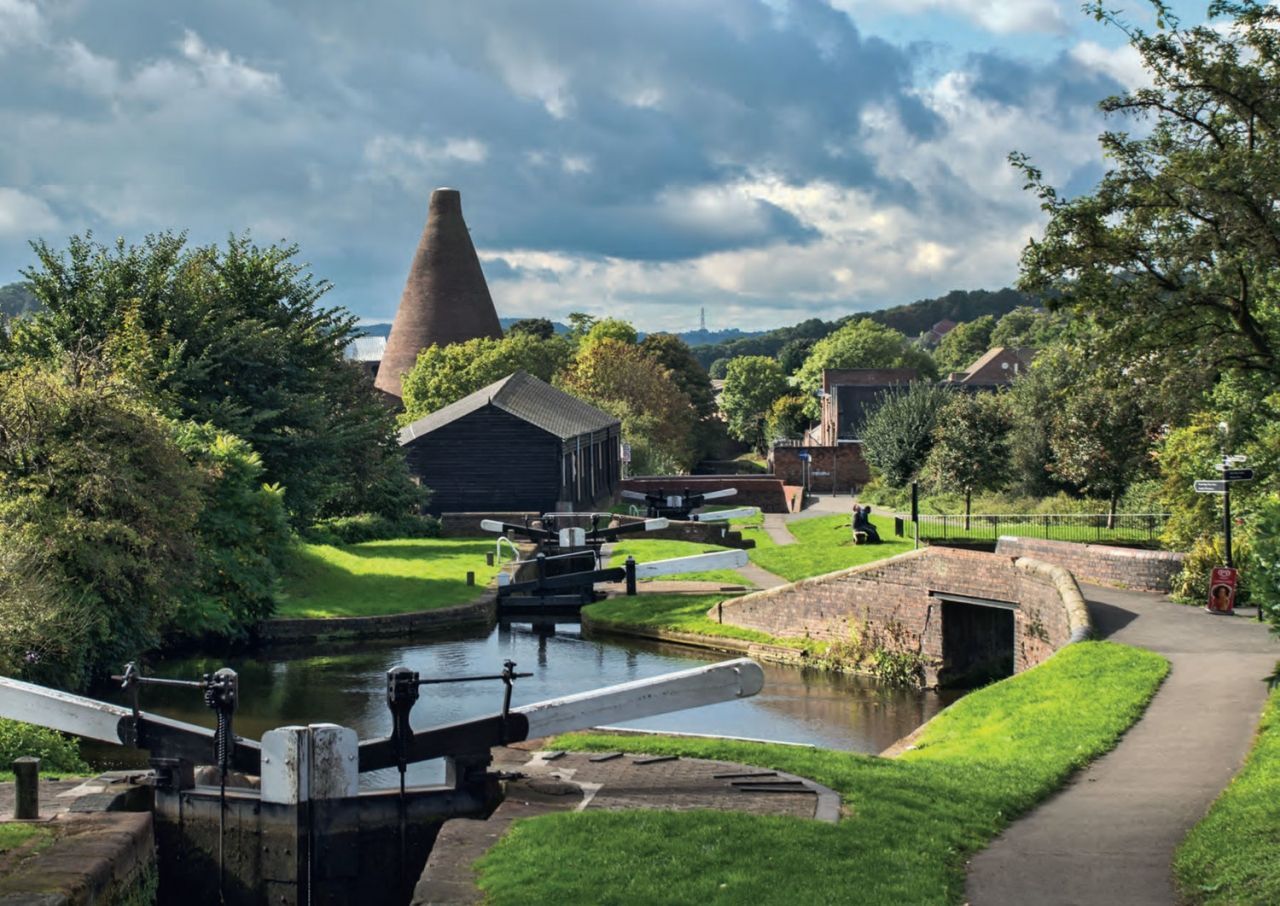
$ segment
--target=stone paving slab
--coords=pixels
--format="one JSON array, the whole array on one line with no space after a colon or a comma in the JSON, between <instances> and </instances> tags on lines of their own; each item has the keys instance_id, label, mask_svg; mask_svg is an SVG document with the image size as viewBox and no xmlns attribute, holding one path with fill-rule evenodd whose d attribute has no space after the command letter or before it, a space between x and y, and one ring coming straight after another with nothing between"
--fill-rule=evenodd
<instances>
[{"instance_id":1,"label":"stone paving slab","mask_svg":"<svg viewBox=\"0 0 1280 906\"><path fill-rule=\"evenodd\" d=\"M787 527L786 520L783 514L765 514L763 525L764 530L775 544L781 546L795 544L796 540Z\"/></svg>"},{"instance_id":2,"label":"stone paving slab","mask_svg":"<svg viewBox=\"0 0 1280 906\"><path fill-rule=\"evenodd\" d=\"M727 762L624 754L602 761L599 754L534 752L512 749L494 749L494 770L519 771L525 778L508 783L505 800L486 821L455 819L444 823L412 898L414 906L429 904L478 904L484 897L475 886L472 864L503 836L516 819L567 810L659 808L669 810L714 809L834 821L839 819L841 807L839 794L806 778Z\"/></svg>"},{"instance_id":3,"label":"stone paving slab","mask_svg":"<svg viewBox=\"0 0 1280 906\"><path fill-rule=\"evenodd\" d=\"M1025 904L1112 904L1164 906L1178 902L1171 869L1174 849L1240 767L1252 741L1268 690L1266 680L1280 655L1280 647L1263 626L1244 616L1228 617L1209 615L1201 609L1173 604L1158 595L1082 586L1096 630L1103 637L1157 651L1170 659L1171 672L1141 719L1129 730L1115 750L1088 766L1047 802L1014 823L970 864L965 897L974 906L1021 906Z\"/></svg>"}]
</instances>

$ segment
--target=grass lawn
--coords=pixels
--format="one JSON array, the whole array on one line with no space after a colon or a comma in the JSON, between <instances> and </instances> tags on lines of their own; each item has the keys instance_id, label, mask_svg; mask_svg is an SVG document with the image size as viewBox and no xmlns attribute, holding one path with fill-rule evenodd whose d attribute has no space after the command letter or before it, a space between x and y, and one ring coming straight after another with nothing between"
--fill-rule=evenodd
<instances>
[{"instance_id":1,"label":"grass lawn","mask_svg":"<svg viewBox=\"0 0 1280 906\"><path fill-rule=\"evenodd\" d=\"M790 581L794 581L860 565L912 550L915 545L910 540L893 538L892 519L885 517L872 517L882 540L881 544L853 545L850 525L851 517L848 513L795 521L787 525L796 540L796 544L779 546L774 543L762 528L745 527L744 537L755 539L756 547L748 551L751 560L763 568Z\"/></svg>"},{"instance_id":2,"label":"grass lawn","mask_svg":"<svg viewBox=\"0 0 1280 906\"><path fill-rule=\"evenodd\" d=\"M643 563L710 552L731 550L717 545L667 539L642 540L628 538L613 545L609 567L621 567L628 556L634 556L637 563ZM752 585L743 576L734 570L723 569L663 576L658 580L689 580L713 582L728 585Z\"/></svg>"},{"instance_id":3,"label":"grass lawn","mask_svg":"<svg viewBox=\"0 0 1280 906\"><path fill-rule=\"evenodd\" d=\"M277 617L312 618L379 615L435 609L464 603L475 598L496 573L496 567L486 567L484 554L494 548L492 541L465 539L399 539L340 546L301 544L295 552L284 576L284 592ZM466 572L475 571L477 587L466 585Z\"/></svg>"},{"instance_id":4,"label":"grass lawn","mask_svg":"<svg viewBox=\"0 0 1280 906\"><path fill-rule=\"evenodd\" d=\"M34 837L42 837L52 839L52 831L46 826L5 822L0 824L0 853L5 853L18 847Z\"/></svg>"},{"instance_id":5,"label":"grass lawn","mask_svg":"<svg viewBox=\"0 0 1280 906\"><path fill-rule=\"evenodd\" d=\"M756 630L721 624L706 616L707 610L723 599L725 595L660 595L646 594L642 592L635 597L619 596L584 608L584 615L594 624L613 624L618 627L657 628L688 633L799 647L803 640L780 639Z\"/></svg>"},{"instance_id":6,"label":"grass lawn","mask_svg":"<svg viewBox=\"0 0 1280 906\"><path fill-rule=\"evenodd\" d=\"M563 813L522 821L478 863L480 885L493 904L593 903L794 904L806 903L939 904L962 902L965 859L985 845L1009 822L1047 796L1073 771L1111 748L1143 710L1167 671L1167 661L1153 653L1104 642L1074 644L1038 668L968 695L934 720L915 749L896 761L834 751L704 740L576 734L556 740L555 747L671 754L729 760L808 776L840 792L847 812L837 826L805 820L710 811L672 812L643 811Z\"/></svg>"},{"instance_id":7,"label":"grass lawn","mask_svg":"<svg viewBox=\"0 0 1280 906\"><path fill-rule=\"evenodd\" d=\"M1206 817L1192 829L1175 854L1174 871L1183 895L1190 902L1200 904L1254 904L1261 906L1280 903L1280 690L1272 693L1259 728L1258 736L1244 767L1211 808Z\"/></svg>"}]
</instances>

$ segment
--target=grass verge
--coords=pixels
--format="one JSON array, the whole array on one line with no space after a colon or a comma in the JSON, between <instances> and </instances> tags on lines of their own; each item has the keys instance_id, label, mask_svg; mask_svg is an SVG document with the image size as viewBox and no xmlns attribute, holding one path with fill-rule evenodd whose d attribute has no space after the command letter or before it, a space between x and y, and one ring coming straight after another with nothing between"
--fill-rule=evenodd
<instances>
[{"instance_id":1,"label":"grass verge","mask_svg":"<svg viewBox=\"0 0 1280 906\"><path fill-rule=\"evenodd\" d=\"M873 517L872 521L877 527L882 544L853 545L850 525L851 517L845 513L790 522L787 526L798 543L790 545L776 545L762 528L744 527L744 536L755 539L756 547L748 551L751 561L790 582L860 565L906 552L914 548L913 541L893 538L892 520L884 517Z\"/></svg>"},{"instance_id":2,"label":"grass verge","mask_svg":"<svg viewBox=\"0 0 1280 906\"><path fill-rule=\"evenodd\" d=\"M915 749L896 761L824 750L707 740L575 734L555 740L555 747L671 754L727 760L809 776L841 793L847 814L838 824L728 812L593 812L557 814L520 822L478 864L480 885L491 903L740 903L793 905L797 903L942 904L962 901L965 859L992 839L1005 825L1048 795L1072 772L1111 748L1142 712L1167 671L1167 661L1152 653L1102 641L1072 645L1041 666L967 696L930 724Z\"/></svg>"},{"instance_id":3,"label":"grass verge","mask_svg":"<svg viewBox=\"0 0 1280 906\"><path fill-rule=\"evenodd\" d=\"M481 540L412 538L343 545L299 544L286 570L282 600L276 615L280 617L315 618L382 615L436 609L464 603L475 598L497 571L485 565L484 553L492 549L492 542ZM475 571L478 588L466 585L466 572Z\"/></svg>"},{"instance_id":4,"label":"grass verge","mask_svg":"<svg viewBox=\"0 0 1280 906\"><path fill-rule=\"evenodd\" d=\"M1280 904L1280 689L1271 694L1259 727L1258 736L1243 768L1199 823L1193 828L1175 853L1174 872L1185 900L1198 904Z\"/></svg>"},{"instance_id":5,"label":"grass verge","mask_svg":"<svg viewBox=\"0 0 1280 906\"><path fill-rule=\"evenodd\" d=\"M657 595L642 593L633 597L619 596L589 606L582 611L592 626L621 629L659 629L692 634L795 647L800 647L803 640L781 639L756 630L721 624L707 617L707 611L718 602L725 599L723 595L693 595L679 594Z\"/></svg>"},{"instance_id":6,"label":"grass verge","mask_svg":"<svg viewBox=\"0 0 1280 906\"><path fill-rule=\"evenodd\" d=\"M0 853L6 853L24 844L34 837L46 837L52 840L52 832L49 828L39 825L11 823L0 823Z\"/></svg>"},{"instance_id":7,"label":"grass verge","mask_svg":"<svg viewBox=\"0 0 1280 906\"><path fill-rule=\"evenodd\" d=\"M628 556L634 556L638 564L704 553L730 550L730 548L709 544L667 539L643 540L629 539L611 545L612 555L609 563L610 567L621 567ZM752 585L742 575L733 570L722 569L669 575L660 577L663 581L685 580L714 582L733 585Z\"/></svg>"}]
</instances>

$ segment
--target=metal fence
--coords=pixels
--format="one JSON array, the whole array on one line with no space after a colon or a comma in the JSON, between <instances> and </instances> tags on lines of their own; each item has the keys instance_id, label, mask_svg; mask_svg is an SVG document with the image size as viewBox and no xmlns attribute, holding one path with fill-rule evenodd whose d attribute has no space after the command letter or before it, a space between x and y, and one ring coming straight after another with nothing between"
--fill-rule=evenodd
<instances>
[{"instance_id":1,"label":"metal fence","mask_svg":"<svg viewBox=\"0 0 1280 906\"><path fill-rule=\"evenodd\" d=\"M1156 546L1169 514L1140 514L1120 513L1113 516L1100 514L919 514L919 537L921 541L994 541L1002 535L1006 535L1078 542L1112 542ZM913 538L910 515L895 513L895 534L901 537Z\"/></svg>"}]
</instances>

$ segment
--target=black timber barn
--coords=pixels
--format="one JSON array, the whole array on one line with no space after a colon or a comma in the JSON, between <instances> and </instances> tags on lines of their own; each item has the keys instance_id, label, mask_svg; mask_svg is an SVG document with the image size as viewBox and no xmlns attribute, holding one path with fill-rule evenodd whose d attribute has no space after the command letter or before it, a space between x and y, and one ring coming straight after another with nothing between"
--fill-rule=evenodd
<instances>
[{"instance_id":1,"label":"black timber barn","mask_svg":"<svg viewBox=\"0 0 1280 906\"><path fill-rule=\"evenodd\" d=\"M431 512L553 512L567 505L577 511L590 510L613 499L620 479L620 420L522 371L518 371L406 426L398 435L412 476L433 492L425 509Z\"/></svg>"}]
</instances>

